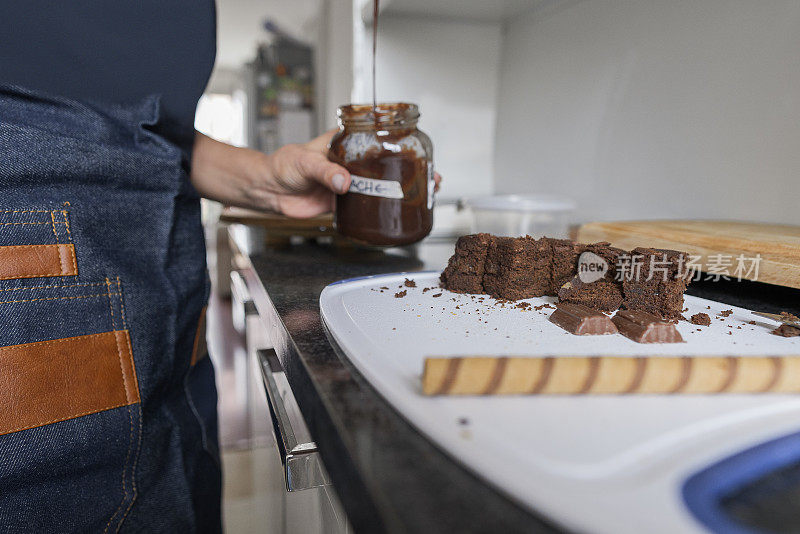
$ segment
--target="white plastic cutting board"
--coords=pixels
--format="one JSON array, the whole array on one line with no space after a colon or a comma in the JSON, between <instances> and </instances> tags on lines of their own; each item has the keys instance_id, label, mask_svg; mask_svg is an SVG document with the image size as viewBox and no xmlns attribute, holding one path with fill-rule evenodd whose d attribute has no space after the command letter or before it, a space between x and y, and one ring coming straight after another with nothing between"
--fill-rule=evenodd
<instances>
[{"instance_id":1,"label":"white plastic cutting board","mask_svg":"<svg viewBox=\"0 0 800 534\"><path fill-rule=\"evenodd\" d=\"M425 356L472 355L800 355L800 338L783 338L769 333L775 325L740 308L687 296L685 317L701 311L712 316L712 326L702 328L682 321L677 326L687 343L662 345L639 344L620 336L573 336L546 320L553 309L525 311L509 303L502 306L490 297L462 295L438 289L438 272L385 275L336 283L325 288L320 297L321 317L336 342L361 373L411 423L466 466L516 500L574 531L597 533L650 533L703 532L702 528L689 514L680 498L681 485L688 476L711 463L750 446L800 429L800 396L764 395L431 397L421 395L421 373ZM554 297L527 299L534 306L554 302ZM719 321L718 311L733 309L731 316ZM406 277L416 282L417 288L404 287ZM408 292L401 299L394 296L400 291Z\"/></svg>"}]
</instances>

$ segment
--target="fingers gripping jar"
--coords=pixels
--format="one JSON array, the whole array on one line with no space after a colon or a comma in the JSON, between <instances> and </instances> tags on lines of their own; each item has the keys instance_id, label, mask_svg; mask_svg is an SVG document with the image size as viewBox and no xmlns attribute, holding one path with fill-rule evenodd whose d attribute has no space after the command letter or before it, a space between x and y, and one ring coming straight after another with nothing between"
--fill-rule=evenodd
<instances>
[{"instance_id":1,"label":"fingers gripping jar","mask_svg":"<svg viewBox=\"0 0 800 534\"><path fill-rule=\"evenodd\" d=\"M432 229L434 192L432 145L428 136L416 127L419 116L417 105L404 103L378 104L375 114L371 105L346 105L338 108L340 130L331 141L328 159L343 166L351 173L352 181L348 193L336 197L335 224L339 233L361 243L385 246L407 245L422 240Z\"/></svg>"}]
</instances>

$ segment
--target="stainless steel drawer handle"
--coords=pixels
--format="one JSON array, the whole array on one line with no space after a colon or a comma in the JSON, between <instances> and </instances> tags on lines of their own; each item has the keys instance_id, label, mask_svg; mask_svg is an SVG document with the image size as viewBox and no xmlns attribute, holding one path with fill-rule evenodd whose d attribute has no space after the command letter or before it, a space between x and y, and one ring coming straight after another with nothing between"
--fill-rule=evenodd
<instances>
[{"instance_id":1,"label":"stainless steel drawer handle","mask_svg":"<svg viewBox=\"0 0 800 534\"><path fill-rule=\"evenodd\" d=\"M283 369L274 349L262 349L257 351L257 356L262 375L275 435L284 468L287 491L298 491L330 484L329 478L324 468L316 445L313 441L292 394Z\"/></svg>"},{"instance_id":2,"label":"stainless steel drawer handle","mask_svg":"<svg viewBox=\"0 0 800 534\"><path fill-rule=\"evenodd\" d=\"M237 270L230 271L231 307L231 313L234 329L240 333L245 333L247 322L247 316L257 313L255 306L245 281L241 274Z\"/></svg>"},{"instance_id":3,"label":"stainless steel drawer handle","mask_svg":"<svg viewBox=\"0 0 800 534\"><path fill-rule=\"evenodd\" d=\"M246 283L239 271L234 270L230 272L231 284L231 290L233 298L238 302L245 307L245 313L255 313L255 306Z\"/></svg>"}]
</instances>

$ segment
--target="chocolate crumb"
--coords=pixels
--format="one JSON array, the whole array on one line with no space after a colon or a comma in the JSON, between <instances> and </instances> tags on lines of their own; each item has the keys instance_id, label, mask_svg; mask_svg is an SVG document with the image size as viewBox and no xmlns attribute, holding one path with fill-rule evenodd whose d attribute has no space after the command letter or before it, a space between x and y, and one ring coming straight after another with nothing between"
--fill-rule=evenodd
<instances>
[{"instance_id":1,"label":"chocolate crumb","mask_svg":"<svg viewBox=\"0 0 800 534\"><path fill-rule=\"evenodd\" d=\"M752 320L747 323L747 324L751 325L755 325L757 324L755 320Z\"/></svg>"},{"instance_id":2,"label":"chocolate crumb","mask_svg":"<svg viewBox=\"0 0 800 534\"><path fill-rule=\"evenodd\" d=\"M390 287L382 286L379 288L382 290L388 290L389 288Z\"/></svg>"},{"instance_id":3,"label":"chocolate crumb","mask_svg":"<svg viewBox=\"0 0 800 534\"><path fill-rule=\"evenodd\" d=\"M692 324L706 326L710 326L711 320L707 313L699 313L692 315L690 321Z\"/></svg>"},{"instance_id":4,"label":"chocolate crumb","mask_svg":"<svg viewBox=\"0 0 800 534\"><path fill-rule=\"evenodd\" d=\"M397 293L395 293L394 297L397 298L402 298L406 296L408 291L404 290Z\"/></svg>"},{"instance_id":5,"label":"chocolate crumb","mask_svg":"<svg viewBox=\"0 0 800 534\"><path fill-rule=\"evenodd\" d=\"M406 278L404 281L404 285L407 287L412 288L416 288L416 282L412 280Z\"/></svg>"},{"instance_id":6,"label":"chocolate crumb","mask_svg":"<svg viewBox=\"0 0 800 534\"><path fill-rule=\"evenodd\" d=\"M799 319L796 315L783 311L781 313L780 311L781 320L785 321L800 322L800 317Z\"/></svg>"},{"instance_id":7,"label":"chocolate crumb","mask_svg":"<svg viewBox=\"0 0 800 534\"><path fill-rule=\"evenodd\" d=\"M719 313L718 315L722 317L726 317L730 316L733 312L732 308L728 310L724 310L720 312Z\"/></svg>"},{"instance_id":8,"label":"chocolate crumb","mask_svg":"<svg viewBox=\"0 0 800 534\"><path fill-rule=\"evenodd\" d=\"M442 296L442 293L440 293L432 295L433 298L437 298Z\"/></svg>"},{"instance_id":9,"label":"chocolate crumb","mask_svg":"<svg viewBox=\"0 0 800 534\"><path fill-rule=\"evenodd\" d=\"M771 331L772 334L784 337L793 337L800 336L800 328L785 324L783 324L776 329Z\"/></svg>"},{"instance_id":10,"label":"chocolate crumb","mask_svg":"<svg viewBox=\"0 0 800 534\"><path fill-rule=\"evenodd\" d=\"M515 305L516 308L523 309L530 308L531 306L531 304L526 302L521 302Z\"/></svg>"},{"instance_id":11,"label":"chocolate crumb","mask_svg":"<svg viewBox=\"0 0 800 534\"><path fill-rule=\"evenodd\" d=\"M428 287L424 287L426 288L423 288L422 292L425 293L433 288Z\"/></svg>"}]
</instances>

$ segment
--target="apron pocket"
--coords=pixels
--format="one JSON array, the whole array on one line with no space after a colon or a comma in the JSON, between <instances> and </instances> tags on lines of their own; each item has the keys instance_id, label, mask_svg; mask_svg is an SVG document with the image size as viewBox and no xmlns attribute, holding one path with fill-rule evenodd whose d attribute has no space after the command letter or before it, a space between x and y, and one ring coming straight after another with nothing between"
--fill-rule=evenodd
<instances>
[{"instance_id":1,"label":"apron pocket","mask_svg":"<svg viewBox=\"0 0 800 534\"><path fill-rule=\"evenodd\" d=\"M69 202L58 208L52 209L27 208L13 209L0 209L0 280L73 276L78 276L76 257L69 220Z\"/></svg>"},{"instance_id":2,"label":"apron pocket","mask_svg":"<svg viewBox=\"0 0 800 534\"><path fill-rule=\"evenodd\" d=\"M35 279L0 283L0 462L0 531L48 532L58 525L58 531L115 532L126 518L137 496L136 471L142 435L142 414L139 387L127 322L121 281L116 276L98 280L81 282L58 279Z\"/></svg>"},{"instance_id":3,"label":"apron pocket","mask_svg":"<svg viewBox=\"0 0 800 534\"><path fill-rule=\"evenodd\" d=\"M4 408L0 413L0 435L7 434L140 402L128 330L108 332L55 340L0 347L0 403Z\"/></svg>"}]
</instances>

